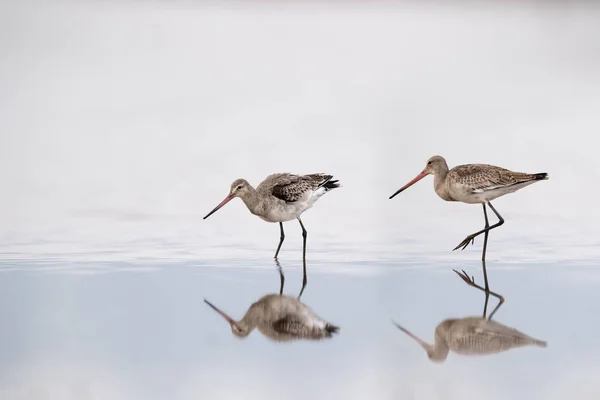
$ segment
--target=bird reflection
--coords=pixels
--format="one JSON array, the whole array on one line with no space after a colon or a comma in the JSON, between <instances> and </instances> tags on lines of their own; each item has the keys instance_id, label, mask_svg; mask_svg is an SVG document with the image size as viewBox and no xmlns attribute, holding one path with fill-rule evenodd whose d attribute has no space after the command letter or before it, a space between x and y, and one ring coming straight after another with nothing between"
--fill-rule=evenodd
<instances>
[{"instance_id":1,"label":"bird reflection","mask_svg":"<svg viewBox=\"0 0 600 400\"><path fill-rule=\"evenodd\" d=\"M489 295L484 289L474 283L473 277L469 278L464 271L458 275L470 285L478 288L487 293L482 317L471 317L446 319L439 324L435 330L434 346L427 343L397 323L392 321L398 328L412 338L424 348L429 358L435 362L444 362L451 350L456 354L473 356L494 354L517 348L528 346L547 347L547 342L527 335L513 328L504 325L491 319L504 301L504 297L492 292L488 292L498 298L499 302L490 315L486 318L488 299Z\"/></svg>"},{"instance_id":2,"label":"bird reflection","mask_svg":"<svg viewBox=\"0 0 600 400\"><path fill-rule=\"evenodd\" d=\"M251 305L241 320L236 321L205 299L205 303L225 319L230 325L234 335L241 338L248 336L255 328L271 340L282 342L296 340L319 340L330 338L339 331L338 327L326 321L316 314L308 307L300 302L299 298L283 295L284 277L281 269L278 264L281 285L279 294L267 294Z\"/></svg>"},{"instance_id":3,"label":"bird reflection","mask_svg":"<svg viewBox=\"0 0 600 400\"><path fill-rule=\"evenodd\" d=\"M459 272L453 269L454 272L466 283L470 286L478 289L484 292L486 297L485 298L483 316L485 319L489 298L490 294L491 295L497 298L499 302L494 309L489 317L490 320L498 310L505 300L503 296L494 292L490 291L488 285L484 288L477 284L476 284L473 276L469 277L467 273L463 270ZM484 272L486 269L486 261L482 259L482 264Z\"/></svg>"}]
</instances>

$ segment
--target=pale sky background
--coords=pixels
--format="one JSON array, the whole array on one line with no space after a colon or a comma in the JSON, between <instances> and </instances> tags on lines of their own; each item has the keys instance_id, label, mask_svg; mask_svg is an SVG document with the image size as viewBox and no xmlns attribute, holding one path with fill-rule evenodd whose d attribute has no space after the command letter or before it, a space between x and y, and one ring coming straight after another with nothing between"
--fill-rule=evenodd
<instances>
[{"instance_id":1,"label":"pale sky background","mask_svg":"<svg viewBox=\"0 0 600 400\"><path fill-rule=\"evenodd\" d=\"M9 380L0 380L0 390L31 394L22 398L65 399L60 380L78 370L95 398L129 399L153 393L156 375L129 368L116 351L128 323L136 334L156 329L152 313L133 321L118 312L123 303L109 299L113 290L133 298L132 315L147 307L165 307L164 318L186 303L186 316L201 314L192 333L185 324L147 342L153 349L170 340L221 354L229 345L242 350L242 357L207 366L199 354L185 369L175 362L169 371L182 377L174 394L170 381L153 394L178 399L214 397L224 386L209 383L228 379L233 361L255 398L269 398L304 368L290 369L277 387L250 365L254 356L246 342L238 344L200 303L205 294L238 314L265 291L274 290L271 261L279 236L278 227L249 214L240 200L233 201L204 222L201 218L225 197L233 180L242 176L255 185L272 172L332 173L344 186L326 195L303 218L308 231L309 285L306 297L350 326L350 338L331 343L332 357L319 353L324 366L360 365L362 369L344 370L329 381L297 387L297 394L366 399L376 386L382 399L399 395L390 384L399 375L415 383L410 389L414 399L461 399L467 389L487 393L488 387L456 378L481 369L479 360L468 360L452 373L433 365L387 325L392 313L431 340L435 325L459 306L431 315L405 309L407 291L429 304L408 278L440 288L451 280L449 291L463 291L450 269L464 265L477 275L481 240L464 252L451 251L465 236L484 226L481 206L446 203L435 195L431 176L390 201L388 197L422 170L428 157L443 154L450 165L484 162L523 172L548 172L551 178L493 202L507 222L490 236L489 269L513 301L508 315L518 328L559 342L557 353L530 352L526 361L511 354L508 359L534 368L562 363L543 390L545 399L560 398L578 387L581 399L597 399L599 362L581 349L571 358L579 366L568 374L570 336L583 335L580 341L600 355L600 343L590 335L598 329L588 316L597 312L597 260L600 255L599 161L600 103L600 8L589 2L487 4L392 2L339 4L174 2L38 2L13 0L0 4L0 269L7 274L0 317L15 322L4 333L4 350L15 356L0 367L14 371ZM355 293L369 297L368 308L386 306L370 319L394 345L399 359L373 357L383 351L368 341L352 310L331 301L356 301ZM290 221L280 258L290 272L291 290L297 290L301 240L299 224ZM579 310L565 330L558 330L547 312L531 322L526 316L537 315L544 284L556 298L567 296L571 308L554 304L560 315ZM96 340L104 344L109 358L69 358L55 346L58 341L76 354L92 351ZM254 332L257 349L265 351L264 368L281 353ZM388 302L379 289L387 272L399 280ZM97 313L99 322L73 334L69 329L73 322ZM521 393L530 383L524 378L496 395ZM197 334L225 334L215 346L198 340ZM312 353L301 346L290 351L309 365ZM508 362L482 361L509 377ZM153 268L176 266L191 268L174 276ZM466 306L476 293L446 295ZM159 351L146 364L164 362L172 353ZM140 271L147 271L151 289L135 280ZM392 271L398 265L415 272L408 277ZM538 292L518 282L522 273ZM405 356L407 361L400 370L390 366ZM29 385L34 376L46 393ZM561 292L559 281L568 282L570 292ZM533 271L547 274L543 285ZM585 314L583 333L575 328ZM12 345L13 338L23 338L22 347ZM352 337L352 323L362 336ZM364 295L360 278L370 287Z\"/></svg>"},{"instance_id":2,"label":"pale sky background","mask_svg":"<svg viewBox=\"0 0 600 400\"><path fill-rule=\"evenodd\" d=\"M430 177L391 201L386 197L421 171L428 156L443 154L451 165L482 161L521 171L550 173L550 179L494 203L507 222L493 240L515 237L546 246L560 242L566 255L588 255L598 243L600 210L595 204L600 168L595 156L600 125L600 12L588 5L476 6L401 5L303 6L293 3L219 7L214 4L110 2L49 3L11 2L5 5L2 40L0 178L6 194L0 198L1 237L20 244L53 236L54 248L9 248L16 253L60 253L58 242L80 241L100 249L113 241L168 240L196 252L200 239L209 245L235 241L262 250L276 246L278 229L248 214L240 201L233 202L205 222L200 219L226 195L231 181L243 176L256 185L271 172L307 173L321 171L336 175L345 187L326 196L304 217L313 244L341 237L340 243L366 243L382 252L397 240L414 239L417 246L432 243L442 251L451 250L465 235L483 225L481 207L442 202L433 191ZM287 227L289 242L300 246L300 229L293 223Z\"/></svg>"}]
</instances>

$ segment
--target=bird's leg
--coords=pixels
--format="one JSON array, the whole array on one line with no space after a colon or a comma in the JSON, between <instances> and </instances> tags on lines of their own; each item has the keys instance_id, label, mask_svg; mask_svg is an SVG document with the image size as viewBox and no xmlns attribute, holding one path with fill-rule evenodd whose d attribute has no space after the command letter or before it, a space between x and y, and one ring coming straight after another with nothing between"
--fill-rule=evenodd
<instances>
[{"instance_id":1,"label":"bird's leg","mask_svg":"<svg viewBox=\"0 0 600 400\"><path fill-rule=\"evenodd\" d=\"M307 283L306 262L306 246L307 232L300 218L298 218L298 220L302 229L303 243L303 282L301 290L298 296L299 300L304 290Z\"/></svg>"},{"instance_id":2,"label":"bird's leg","mask_svg":"<svg viewBox=\"0 0 600 400\"><path fill-rule=\"evenodd\" d=\"M285 238L285 236L282 222L279 222L280 228L280 241L277 248L274 258L276 261L278 258L278 254Z\"/></svg>"},{"instance_id":3,"label":"bird's leg","mask_svg":"<svg viewBox=\"0 0 600 400\"><path fill-rule=\"evenodd\" d=\"M490 291L489 288L485 288L475 283L474 278L469 276L465 271L459 272L457 270L453 270L462 280L470 286L474 287L486 293L486 304L484 308L484 318L487 308L487 304L488 298L490 294L495 297L500 301L496 307L490 315L489 320L495 313L504 302L505 300L503 296L494 292ZM485 262L486 261L482 260L484 267L485 269Z\"/></svg>"},{"instance_id":4,"label":"bird's leg","mask_svg":"<svg viewBox=\"0 0 600 400\"><path fill-rule=\"evenodd\" d=\"M486 318L488 302L489 302L489 291L486 291L485 294L485 299L483 312L482 317L485 318Z\"/></svg>"},{"instance_id":5,"label":"bird's leg","mask_svg":"<svg viewBox=\"0 0 600 400\"><path fill-rule=\"evenodd\" d=\"M487 307L487 301L489 297L489 286L488 282L486 266L485 259L487 247L487 243L489 234L489 224L486 207L484 202L483 207L485 219L485 228L487 229L484 234L484 241L482 255L482 265L484 280L486 295L486 309Z\"/></svg>"},{"instance_id":6,"label":"bird's leg","mask_svg":"<svg viewBox=\"0 0 600 400\"><path fill-rule=\"evenodd\" d=\"M487 226L482 230L468 236L457 246L453 250L453 251L459 248L463 248L460 250L464 250L470 243L474 243L474 238L480 235L480 234L489 232L491 230L500 226L504 223L504 219L502 217L495 209L490 202L486 202L498 218L499 222L491 226ZM486 222L487 220L487 215L485 209L485 203L484 205L484 213L486 216ZM487 222L486 225L490 225Z\"/></svg>"},{"instance_id":7,"label":"bird's leg","mask_svg":"<svg viewBox=\"0 0 600 400\"><path fill-rule=\"evenodd\" d=\"M488 318L490 321L494 315L498 310L500 308L504 301L504 300L503 296L501 299L494 309L490 314Z\"/></svg>"},{"instance_id":8,"label":"bird's leg","mask_svg":"<svg viewBox=\"0 0 600 400\"><path fill-rule=\"evenodd\" d=\"M281 265L280 264L278 260L275 260L276 265L280 276L280 288L279 295L282 295L283 291L284 285L285 280Z\"/></svg>"}]
</instances>

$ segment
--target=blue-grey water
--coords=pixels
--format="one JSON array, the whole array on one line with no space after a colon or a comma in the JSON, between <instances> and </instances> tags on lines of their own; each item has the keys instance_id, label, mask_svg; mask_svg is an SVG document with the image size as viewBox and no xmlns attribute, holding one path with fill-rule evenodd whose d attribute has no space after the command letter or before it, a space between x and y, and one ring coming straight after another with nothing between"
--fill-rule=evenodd
<instances>
[{"instance_id":1,"label":"blue-grey water","mask_svg":"<svg viewBox=\"0 0 600 400\"><path fill-rule=\"evenodd\" d=\"M598 399L600 395L600 238L598 135L600 120L600 9L589 3L470 4L325 4L275 3L65 2L7 1L0 4L0 188L0 400L109 399L466 399ZM233 180L242 176L255 185L273 171L297 173L327 172L344 185L329 193L302 217L308 231L308 285L301 299L317 313L342 328L337 336L322 342L273 343L256 331L243 341L233 336L227 323L202 302L206 298L237 319L262 295L279 291L279 279L273 259L280 229L251 215L237 199L206 220L201 218L225 197ZM435 326L444 319L482 314L484 294L461 281L451 269L464 269L481 284L481 237L464 251L451 251L465 236L484 226L481 206L443 202L434 193L430 176L390 201L388 197L417 174L431 155L443 154L451 165L481 161L524 172L548 172L551 178L493 202L507 222L490 234L487 265L491 288L507 298L494 319L549 343L547 348L524 348L485 357L450 355L443 364L432 364L423 349L392 325L392 319L432 343ZM302 238L299 225L294 221L285 224L286 239L280 254L288 295L300 291Z\"/></svg>"}]
</instances>

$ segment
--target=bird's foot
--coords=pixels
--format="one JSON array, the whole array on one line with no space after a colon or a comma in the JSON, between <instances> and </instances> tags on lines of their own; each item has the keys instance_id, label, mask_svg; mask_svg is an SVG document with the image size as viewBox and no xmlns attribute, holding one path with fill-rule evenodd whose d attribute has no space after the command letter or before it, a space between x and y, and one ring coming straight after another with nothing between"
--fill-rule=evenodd
<instances>
[{"instance_id":1,"label":"bird's foot","mask_svg":"<svg viewBox=\"0 0 600 400\"><path fill-rule=\"evenodd\" d=\"M477 235L469 235L457 246L452 250L454 251L460 248L463 250L470 244L474 244L474 240Z\"/></svg>"},{"instance_id":2,"label":"bird's foot","mask_svg":"<svg viewBox=\"0 0 600 400\"><path fill-rule=\"evenodd\" d=\"M477 286L475 283L474 278L473 276L469 277L469 275L463 270L460 272L456 270L453 269L454 272L466 283L470 286L478 287Z\"/></svg>"}]
</instances>

